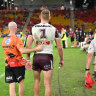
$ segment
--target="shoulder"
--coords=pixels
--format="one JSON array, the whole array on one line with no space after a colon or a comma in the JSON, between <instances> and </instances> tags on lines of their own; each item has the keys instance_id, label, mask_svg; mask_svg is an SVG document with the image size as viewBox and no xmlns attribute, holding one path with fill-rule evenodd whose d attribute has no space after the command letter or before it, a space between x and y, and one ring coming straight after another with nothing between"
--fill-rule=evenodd
<instances>
[{"instance_id":1,"label":"shoulder","mask_svg":"<svg viewBox=\"0 0 96 96\"><path fill-rule=\"evenodd\" d=\"M96 44L96 38L92 40L90 44L92 45L93 43L93 45Z\"/></svg>"},{"instance_id":2,"label":"shoulder","mask_svg":"<svg viewBox=\"0 0 96 96\"><path fill-rule=\"evenodd\" d=\"M96 42L96 38L91 41L92 42Z\"/></svg>"},{"instance_id":3,"label":"shoulder","mask_svg":"<svg viewBox=\"0 0 96 96\"><path fill-rule=\"evenodd\" d=\"M36 25L35 25L31 27L33 28L31 29L35 28Z\"/></svg>"},{"instance_id":4,"label":"shoulder","mask_svg":"<svg viewBox=\"0 0 96 96\"><path fill-rule=\"evenodd\" d=\"M50 26L53 30L57 30L57 28L50 24L49 23Z\"/></svg>"},{"instance_id":5,"label":"shoulder","mask_svg":"<svg viewBox=\"0 0 96 96\"><path fill-rule=\"evenodd\" d=\"M4 41L8 40L10 41L11 40L10 36L6 36L4 37L2 42L6 42Z\"/></svg>"},{"instance_id":6,"label":"shoulder","mask_svg":"<svg viewBox=\"0 0 96 96\"><path fill-rule=\"evenodd\" d=\"M38 29L40 25L40 23L35 25L32 27L32 32Z\"/></svg>"},{"instance_id":7,"label":"shoulder","mask_svg":"<svg viewBox=\"0 0 96 96\"><path fill-rule=\"evenodd\" d=\"M2 41L2 44L6 41L7 37L4 37Z\"/></svg>"},{"instance_id":8,"label":"shoulder","mask_svg":"<svg viewBox=\"0 0 96 96\"><path fill-rule=\"evenodd\" d=\"M15 35L11 37L14 41L16 43L22 41L20 37L18 37Z\"/></svg>"},{"instance_id":9,"label":"shoulder","mask_svg":"<svg viewBox=\"0 0 96 96\"><path fill-rule=\"evenodd\" d=\"M21 37L15 36L17 35L12 35L11 37L12 39L16 39L16 40L20 38Z\"/></svg>"}]
</instances>

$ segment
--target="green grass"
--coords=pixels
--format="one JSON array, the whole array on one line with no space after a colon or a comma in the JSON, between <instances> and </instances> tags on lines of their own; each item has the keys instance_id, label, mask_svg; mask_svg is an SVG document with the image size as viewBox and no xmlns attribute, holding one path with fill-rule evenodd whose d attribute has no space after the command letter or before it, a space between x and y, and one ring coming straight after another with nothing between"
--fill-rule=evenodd
<instances>
[{"instance_id":1,"label":"green grass","mask_svg":"<svg viewBox=\"0 0 96 96\"><path fill-rule=\"evenodd\" d=\"M54 53L53 51L55 60L54 63L54 68L52 82L52 96L60 96L59 93L58 76L58 71L59 73L60 85L62 96L96 96L96 86L94 85L92 89L89 91L88 89L84 87L85 73L86 56L86 53L81 51L80 52L80 48L73 48L63 49L64 51L64 68L61 70L58 69L59 57L57 54L57 47L56 49L53 45L54 49ZM26 71L25 86L25 91L24 96L33 96L33 72L31 71ZM5 78L3 77L1 78L0 79L0 96L10 96L8 95L9 93L9 89L8 84L5 83ZM4 73L5 68L4 67L4 53L1 46L0 47L0 76L3 72ZM38 96L44 96L44 91L43 78L43 74L41 74L40 91L40 95ZM16 88L17 96L18 96L18 84L16 84ZM93 65L91 65L91 73L93 73ZM0 37L0 45L2 41L2 40ZM23 55L24 57L26 56L24 55Z\"/></svg>"}]
</instances>

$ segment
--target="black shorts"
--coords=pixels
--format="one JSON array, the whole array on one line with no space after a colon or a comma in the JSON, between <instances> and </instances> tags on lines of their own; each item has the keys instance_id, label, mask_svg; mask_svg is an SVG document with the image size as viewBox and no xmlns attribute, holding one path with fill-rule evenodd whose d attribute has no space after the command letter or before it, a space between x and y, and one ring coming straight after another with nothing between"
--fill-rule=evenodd
<instances>
[{"instance_id":1,"label":"black shorts","mask_svg":"<svg viewBox=\"0 0 96 96\"><path fill-rule=\"evenodd\" d=\"M53 55L51 54L35 54L33 57L33 67L32 65L33 70L38 71L38 70L42 70L46 71L54 69L53 68Z\"/></svg>"},{"instance_id":2,"label":"black shorts","mask_svg":"<svg viewBox=\"0 0 96 96\"><path fill-rule=\"evenodd\" d=\"M73 40L75 39L71 37L71 42L75 41Z\"/></svg>"},{"instance_id":3,"label":"black shorts","mask_svg":"<svg viewBox=\"0 0 96 96\"><path fill-rule=\"evenodd\" d=\"M9 65L5 67L5 82L8 83L18 82L18 83L25 78L25 66L21 67L10 67Z\"/></svg>"}]
</instances>

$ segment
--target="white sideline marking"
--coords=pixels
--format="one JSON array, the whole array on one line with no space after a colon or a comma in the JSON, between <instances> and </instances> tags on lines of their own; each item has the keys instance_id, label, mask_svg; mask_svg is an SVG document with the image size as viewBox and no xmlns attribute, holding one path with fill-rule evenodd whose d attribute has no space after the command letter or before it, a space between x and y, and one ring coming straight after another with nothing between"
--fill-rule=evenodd
<instances>
[{"instance_id":1,"label":"white sideline marking","mask_svg":"<svg viewBox=\"0 0 96 96\"><path fill-rule=\"evenodd\" d=\"M0 78L4 77L5 75L5 73L2 73L0 76Z\"/></svg>"}]
</instances>

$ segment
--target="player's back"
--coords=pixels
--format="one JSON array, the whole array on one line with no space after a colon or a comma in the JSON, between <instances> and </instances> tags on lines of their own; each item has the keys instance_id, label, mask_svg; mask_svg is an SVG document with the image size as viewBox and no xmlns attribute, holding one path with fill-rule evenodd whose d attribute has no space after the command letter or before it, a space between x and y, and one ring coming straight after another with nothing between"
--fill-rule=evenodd
<instances>
[{"instance_id":1,"label":"player's back","mask_svg":"<svg viewBox=\"0 0 96 96\"><path fill-rule=\"evenodd\" d=\"M22 56L20 52L17 48L17 47L18 42L21 42L21 39L18 37L14 35L10 36L7 36L3 39L2 44L3 50L4 48L5 56L5 60L6 60L10 57L12 57L21 58ZM22 46L20 45L18 45L18 46Z\"/></svg>"},{"instance_id":2,"label":"player's back","mask_svg":"<svg viewBox=\"0 0 96 96\"><path fill-rule=\"evenodd\" d=\"M36 54L40 53L41 54L45 53L48 54L53 54L53 41L55 40L56 36L57 35L58 35L56 28L51 25L47 23L40 23L32 27L32 35L35 42L35 46L37 46L43 44L44 44L44 48L43 51L36 52Z\"/></svg>"}]
</instances>

